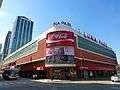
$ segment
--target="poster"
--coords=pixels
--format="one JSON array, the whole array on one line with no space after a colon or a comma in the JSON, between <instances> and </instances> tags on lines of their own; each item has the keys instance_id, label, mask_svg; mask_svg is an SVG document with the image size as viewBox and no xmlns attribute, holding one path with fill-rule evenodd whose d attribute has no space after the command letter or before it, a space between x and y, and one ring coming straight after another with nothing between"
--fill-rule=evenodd
<instances>
[{"instance_id":1,"label":"poster","mask_svg":"<svg viewBox=\"0 0 120 90\"><path fill-rule=\"evenodd\" d=\"M46 64L74 64L74 56L70 55L55 55L53 56L47 56L46 59Z\"/></svg>"},{"instance_id":2,"label":"poster","mask_svg":"<svg viewBox=\"0 0 120 90\"><path fill-rule=\"evenodd\" d=\"M70 46L61 46L63 47L58 46L56 47L51 47L46 49L46 56L57 55L74 55L74 47Z\"/></svg>"},{"instance_id":3,"label":"poster","mask_svg":"<svg viewBox=\"0 0 120 90\"><path fill-rule=\"evenodd\" d=\"M74 47L70 46L66 46L65 48L64 46L64 55L74 55Z\"/></svg>"}]
</instances>

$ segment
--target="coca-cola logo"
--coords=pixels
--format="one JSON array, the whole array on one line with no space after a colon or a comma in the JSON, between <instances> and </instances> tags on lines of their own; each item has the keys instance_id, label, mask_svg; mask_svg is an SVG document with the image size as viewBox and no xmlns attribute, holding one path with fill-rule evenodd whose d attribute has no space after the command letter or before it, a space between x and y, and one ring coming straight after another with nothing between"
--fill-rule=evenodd
<instances>
[{"instance_id":1,"label":"coca-cola logo","mask_svg":"<svg viewBox=\"0 0 120 90\"><path fill-rule=\"evenodd\" d=\"M51 32L47 34L47 40L59 40L72 39L74 38L74 36L73 32L65 31L54 31L56 32Z\"/></svg>"},{"instance_id":2,"label":"coca-cola logo","mask_svg":"<svg viewBox=\"0 0 120 90\"><path fill-rule=\"evenodd\" d=\"M50 35L50 38L53 39L66 39L67 37L67 33L54 33Z\"/></svg>"}]
</instances>

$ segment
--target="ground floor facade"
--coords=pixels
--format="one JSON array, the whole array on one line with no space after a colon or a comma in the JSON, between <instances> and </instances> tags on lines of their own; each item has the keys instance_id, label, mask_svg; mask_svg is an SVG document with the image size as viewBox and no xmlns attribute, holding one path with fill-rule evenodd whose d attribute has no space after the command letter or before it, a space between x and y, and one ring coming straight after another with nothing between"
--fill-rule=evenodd
<instances>
[{"instance_id":1,"label":"ground floor facade","mask_svg":"<svg viewBox=\"0 0 120 90\"><path fill-rule=\"evenodd\" d=\"M112 68L116 68L115 67L110 65L106 65L106 68L104 68L105 66L105 64L103 68L100 67L103 66L103 64L99 64L97 62L97 64L92 62L84 61L84 64L81 64L81 62L75 64L77 65L73 67L63 66L65 67L45 67L45 60L41 60L43 61L39 61L26 64L17 66L17 68L19 68L20 69L19 74L21 76L27 78L35 78L32 76L36 75L37 76L36 79L46 79L44 78L53 79L69 80L94 80L99 79L97 80L106 79L110 79L111 75L115 74L117 72ZM88 64L91 65L91 66L88 66ZM93 64L94 67L92 67ZM98 65L102 65L100 66ZM110 68L111 66L111 70Z\"/></svg>"}]
</instances>

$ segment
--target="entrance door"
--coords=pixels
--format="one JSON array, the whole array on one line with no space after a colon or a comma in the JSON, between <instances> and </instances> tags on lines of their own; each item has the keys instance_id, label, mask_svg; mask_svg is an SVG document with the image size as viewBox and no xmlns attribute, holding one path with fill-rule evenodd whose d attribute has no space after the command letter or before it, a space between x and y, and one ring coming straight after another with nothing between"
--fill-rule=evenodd
<instances>
[{"instance_id":1,"label":"entrance door","mask_svg":"<svg viewBox=\"0 0 120 90\"><path fill-rule=\"evenodd\" d=\"M53 78L56 79L60 79L61 74L60 76L61 73L61 70L59 69L55 69L53 72Z\"/></svg>"},{"instance_id":2,"label":"entrance door","mask_svg":"<svg viewBox=\"0 0 120 90\"><path fill-rule=\"evenodd\" d=\"M66 79L67 73L65 68L55 68L53 71L53 78L56 79Z\"/></svg>"}]
</instances>

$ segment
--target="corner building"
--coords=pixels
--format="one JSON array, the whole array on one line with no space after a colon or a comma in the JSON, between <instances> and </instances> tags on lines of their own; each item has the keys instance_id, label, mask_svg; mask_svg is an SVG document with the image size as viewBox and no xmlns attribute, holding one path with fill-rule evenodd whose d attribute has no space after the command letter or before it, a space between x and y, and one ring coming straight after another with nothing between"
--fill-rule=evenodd
<instances>
[{"instance_id":1,"label":"corner building","mask_svg":"<svg viewBox=\"0 0 120 90\"><path fill-rule=\"evenodd\" d=\"M101 44L104 44L99 41L99 42L94 38L81 33L73 29L71 26L62 24L57 24L59 25L55 25L48 30L42 34L41 34L39 38L35 40L28 43L11 54L6 57L3 63L4 63L3 69L8 68L12 66L14 66L20 69L20 75L24 77L32 77L32 75L37 74L38 78L49 78L54 79L52 78L59 79L105 79L110 78L111 75L116 72L115 67L117 64L116 55L111 48L108 47L104 45Z\"/></svg>"}]
</instances>

